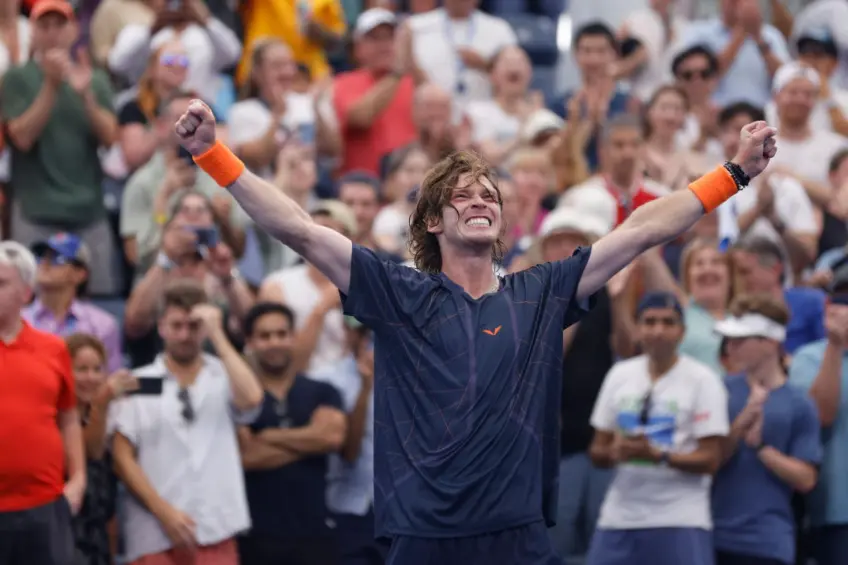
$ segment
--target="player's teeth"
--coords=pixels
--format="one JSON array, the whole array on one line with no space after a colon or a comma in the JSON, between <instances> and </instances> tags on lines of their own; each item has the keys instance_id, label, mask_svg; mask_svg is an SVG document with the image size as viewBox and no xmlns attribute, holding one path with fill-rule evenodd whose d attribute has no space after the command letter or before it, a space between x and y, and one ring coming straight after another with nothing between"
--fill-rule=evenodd
<instances>
[{"instance_id":1,"label":"player's teeth","mask_svg":"<svg viewBox=\"0 0 848 565\"><path fill-rule=\"evenodd\" d=\"M474 218L467 221L467 225L472 226L488 226L490 225L490 221L488 219L484 218Z\"/></svg>"}]
</instances>

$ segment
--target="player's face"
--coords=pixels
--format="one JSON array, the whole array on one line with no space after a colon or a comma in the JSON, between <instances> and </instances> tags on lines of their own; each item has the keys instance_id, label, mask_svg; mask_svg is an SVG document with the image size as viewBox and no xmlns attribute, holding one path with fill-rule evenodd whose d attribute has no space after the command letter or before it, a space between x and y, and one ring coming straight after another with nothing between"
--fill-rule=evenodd
<instances>
[{"instance_id":1,"label":"player's face","mask_svg":"<svg viewBox=\"0 0 848 565\"><path fill-rule=\"evenodd\" d=\"M501 232L502 216L498 193L489 179L482 177L478 180L471 182L467 175L462 175L451 196L450 206L444 208L441 222L428 230L446 243L463 247L479 247L481 252L491 253L491 247L497 240Z\"/></svg>"},{"instance_id":2,"label":"player's face","mask_svg":"<svg viewBox=\"0 0 848 565\"><path fill-rule=\"evenodd\" d=\"M290 366L293 341L293 332L288 318L280 313L269 313L257 319L254 326L252 334L247 340L247 348L253 355L260 367L267 376L283 375Z\"/></svg>"},{"instance_id":3,"label":"player's face","mask_svg":"<svg viewBox=\"0 0 848 565\"><path fill-rule=\"evenodd\" d=\"M82 347L77 352L72 361L77 395L80 401L85 402L90 402L105 378L104 365L104 360L98 351L91 347Z\"/></svg>"},{"instance_id":4,"label":"player's face","mask_svg":"<svg viewBox=\"0 0 848 565\"><path fill-rule=\"evenodd\" d=\"M22 279L16 268L10 265L0 264L0 319L7 320L19 315L21 309L28 303L32 293Z\"/></svg>"},{"instance_id":5,"label":"player's face","mask_svg":"<svg viewBox=\"0 0 848 565\"><path fill-rule=\"evenodd\" d=\"M201 352L202 345L206 335L199 320L192 319L189 311L182 308L171 306L165 310L159 321L158 330L164 344L164 349L166 353L179 363L186 364L193 362Z\"/></svg>"},{"instance_id":6,"label":"player's face","mask_svg":"<svg viewBox=\"0 0 848 565\"><path fill-rule=\"evenodd\" d=\"M637 327L639 340L645 353L650 357L667 357L675 352L684 334L684 328L679 314L673 308L653 308L644 310L639 317Z\"/></svg>"}]
</instances>

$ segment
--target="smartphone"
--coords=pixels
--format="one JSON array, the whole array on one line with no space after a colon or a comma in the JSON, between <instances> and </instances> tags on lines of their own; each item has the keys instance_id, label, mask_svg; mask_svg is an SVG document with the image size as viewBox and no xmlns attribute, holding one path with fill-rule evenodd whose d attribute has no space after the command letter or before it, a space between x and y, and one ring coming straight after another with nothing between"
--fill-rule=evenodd
<instances>
[{"instance_id":1,"label":"smartphone","mask_svg":"<svg viewBox=\"0 0 848 565\"><path fill-rule=\"evenodd\" d=\"M180 146L178 150L178 158L182 160L192 167L196 167L196 162L195 164L192 154L188 150L181 146Z\"/></svg>"},{"instance_id":2,"label":"smartphone","mask_svg":"<svg viewBox=\"0 0 848 565\"><path fill-rule=\"evenodd\" d=\"M197 239L197 246L206 248L208 249L213 248L217 245L219 240L217 228L213 227L207 228L201 228L195 227L190 229L195 232Z\"/></svg>"},{"instance_id":3,"label":"smartphone","mask_svg":"<svg viewBox=\"0 0 848 565\"><path fill-rule=\"evenodd\" d=\"M137 380L139 384L138 389L127 393L129 395L157 396L162 394L164 380L164 376L160 377L138 377Z\"/></svg>"}]
</instances>

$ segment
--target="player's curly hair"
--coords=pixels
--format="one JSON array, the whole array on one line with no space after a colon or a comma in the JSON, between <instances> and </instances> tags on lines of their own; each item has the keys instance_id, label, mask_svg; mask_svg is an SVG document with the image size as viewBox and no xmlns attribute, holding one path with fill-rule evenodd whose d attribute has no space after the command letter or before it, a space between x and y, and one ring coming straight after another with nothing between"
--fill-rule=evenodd
<instances>
[{"instance_id":1,"label":"player's curly hair","mask_svg":"<svg viewBox=\"0 0 848 565\"><path fill-rule=\"evenodd\" d=\"M498 203L502 209L503 204L495 173L481 156L473 152L459 151L449 155L433 166L427 173L420 187L415 207L409 221L409 246L416 268L425 273L439 273L442 268L442 257L439 243L435 234L428 232L428 225L442 220L442 213L445 207L453 207L451 201L454 190L458 187L460 180L472 184L482 178L488 179L494 186ZM492 258L495 263L501 262L505 253L505 245L499 236L492 248Z\"/></svg>"}]
</instances>

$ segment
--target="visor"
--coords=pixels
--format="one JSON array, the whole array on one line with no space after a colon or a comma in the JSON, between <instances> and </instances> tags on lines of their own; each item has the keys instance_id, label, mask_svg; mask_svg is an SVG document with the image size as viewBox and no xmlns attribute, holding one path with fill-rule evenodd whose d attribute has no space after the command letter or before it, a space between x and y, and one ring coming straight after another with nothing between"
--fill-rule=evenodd
<instances>
[{"instance_id":1,"label":"visor","mask_svg":"<svg viewBox=\"0 0 848 565\"><path fill-rule=\"evenodd\" d=\"M714 332L722 337L731 338L737 338L760 337L782 342L786 340L786 328L774 321L760 314L746 314L740 317L730 317L716 323L714 327Z\"/></svg>"}]
</instances>

